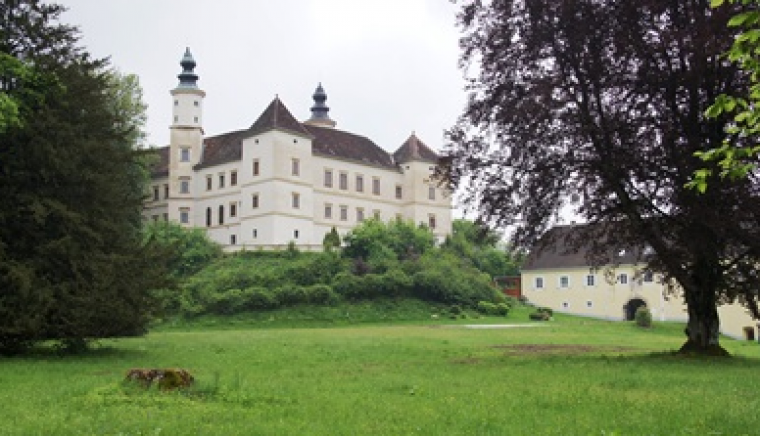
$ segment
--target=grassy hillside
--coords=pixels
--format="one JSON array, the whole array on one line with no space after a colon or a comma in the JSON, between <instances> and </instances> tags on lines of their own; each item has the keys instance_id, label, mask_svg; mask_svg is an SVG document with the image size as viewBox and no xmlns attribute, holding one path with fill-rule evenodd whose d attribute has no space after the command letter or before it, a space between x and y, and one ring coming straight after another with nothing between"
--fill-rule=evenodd
<instances>
[{"instance_id":1,"label":"grassy hillside","mask_svg":"<svg viewBox=\"0 0 760 436\"><path fill-rule=\"evenodd\" d=\"M29 357L0 359L0 435L77 435L81 434L138 435L296 435L529 435L754 434L757 428L760 348L757 344L723 339L734 358L690 359L669 354L682 344L682 325L657 323L652 329L639 329L628 323L614 323L558 315L553 322L528 323L526 309L518 309L505 318L483 318L475 320L428 319L424 322L324 328L270 328L178 329L152 332L148 337L104 342L92 354L63 359L43 350ZM168 393L125 387L120 383L126 371L134 367L182 367L191 370L198 380L195 387L183 392ZM465 324L491 324L516 321L524 327L497 329L468 329Z\"/></svg>"}]
</instances>

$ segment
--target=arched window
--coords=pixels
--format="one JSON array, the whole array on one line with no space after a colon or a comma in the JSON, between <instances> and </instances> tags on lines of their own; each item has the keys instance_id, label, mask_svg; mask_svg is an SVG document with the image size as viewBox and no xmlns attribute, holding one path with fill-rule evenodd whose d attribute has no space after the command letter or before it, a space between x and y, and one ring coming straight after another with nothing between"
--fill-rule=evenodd
<instances>
[{"instance_id":1,"label":"arched window","mask_svg":"<svg viewBox=\"0 0 760 436\"><path fill-rule=\"evenodd\" d=\"M210 227L212 223L212 211L210 207L208 207L206 211L206 223L207 227Z\"/></svg>"},{"instance_id":2,"label":"arched window","mask_svg":"<svg viewBox=\"0 0 760 436\"><path fill-rule=\"evenodd\" d=\"M219 207L219 213L218 220L220 225L224 224L224 207L225 206L221 205Z\"/></svg>"}]
</instances>

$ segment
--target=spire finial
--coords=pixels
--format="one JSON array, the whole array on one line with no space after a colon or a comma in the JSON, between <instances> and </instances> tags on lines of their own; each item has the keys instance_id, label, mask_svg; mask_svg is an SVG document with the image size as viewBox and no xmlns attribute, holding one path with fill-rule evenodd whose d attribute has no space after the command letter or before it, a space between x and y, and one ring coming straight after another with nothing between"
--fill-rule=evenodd
<instances>
[{"instance_id":1,"label":"spire finial","mask_svg":"<svg viewBox=\"0 0 760 436\"><path fill-rule=\"evenodd\" d=\"M329 116L329 108L325 103L327 96L320 81L313 95L314 104L311 108L312 115L310 119L306 121L306 124L321 126L333 127L337 124Z\"/></svg>"},{"instance_id":2,"label":"spire finial","mask_svg":"<svg viewBox=\"0 0 760 436\"><path fill-rule=\"evenodd\" d=\"M180 88L193 88L197 89L197 81L199 77L194 71L196 63L190 51L189 47L187 47L184 55L180 63L183 69L183 70L178 76L180 82L178 86Z\"/></svg>"}]
</instances>

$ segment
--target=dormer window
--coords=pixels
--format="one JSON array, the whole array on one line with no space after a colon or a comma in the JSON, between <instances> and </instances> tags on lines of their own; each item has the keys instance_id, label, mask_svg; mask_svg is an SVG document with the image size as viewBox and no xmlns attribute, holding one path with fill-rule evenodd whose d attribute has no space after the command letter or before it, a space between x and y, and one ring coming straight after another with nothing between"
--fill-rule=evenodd
<instances>
[{"instance_id":1,"label":"dormer window","mask_svg":"<svg viewBox=\"0 0 760 436\"><path fill-rule=\"evenodd\" d=\"M185 162L189 162L190 160L190 149L188 148L181 148L180 151L180 161Z\"/></svg>"}]
</instances>

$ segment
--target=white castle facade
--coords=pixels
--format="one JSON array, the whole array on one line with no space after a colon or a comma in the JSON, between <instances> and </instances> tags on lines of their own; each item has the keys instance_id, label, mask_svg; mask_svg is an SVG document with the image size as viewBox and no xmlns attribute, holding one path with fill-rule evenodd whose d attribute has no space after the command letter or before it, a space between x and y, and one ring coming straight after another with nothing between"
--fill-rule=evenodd
<instances>
[{"instance_id":1,"label":"white castle facade","mask_svg":"<svg viewBox=\"0 0 760 436\"><path fill-rule=\"evenodd\" d=\"M204 91L198 88L193 57L188 49L183 58L179 85L171 91L173 108L170 145L157 150L159 160L151 170L151 192L144 208L145 219L174 221L188 227L204 228L211 239L231 250L263 248L278 249L293 243L300 249L312 250L321 249L324 236L335 227L342 236L365 219L373 218L382 220L401 219L428 226L440 241L451 232L452 210L450 193L440 187L432 177L439 156L412 134L393 154L389 153L365 137L336 129L325 104L326 96L320 84L315 92L311 118L303 122L297 121L280 100L276 97L249 128L205 138L202 126Z\"/></svg>"}]
</instances>

